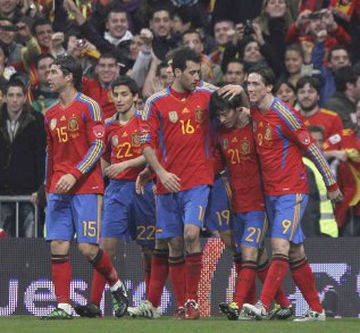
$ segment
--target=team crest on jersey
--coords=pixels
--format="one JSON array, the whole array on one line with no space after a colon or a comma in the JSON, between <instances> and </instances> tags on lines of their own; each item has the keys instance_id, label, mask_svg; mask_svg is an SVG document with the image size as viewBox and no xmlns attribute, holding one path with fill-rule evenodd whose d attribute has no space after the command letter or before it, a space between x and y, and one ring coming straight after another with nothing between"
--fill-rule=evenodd
<instances>
[{"instance_id":1,"label":"team crest on jersey","mask_svg":"<svg viewBox=\"0 0 360 333\"><path fill-rule=\"evenodd\" d=\"M112 145L115 147L117 147L119 143L119 140L117 135L114 135L111 140L112 140Z\"/></svg>"},{"instance_id":2,"label":"team crest on jersey","mask_svg":"<svg viewBox=\"0 0 360 333\"><path fill-rule=\"evenodd\" d=\"M138 133L133 133L132 136L132 146L135 147L139 147L141 145L141 141L140 134Z\"/></svg>"},{"instance_id":3,"label":"team crest on jersey","mask_svg":"<svg viewBox=\"0 0 360 333\"><path fill-rule=\"evenodd\" d=\"M269 141L270 139L271 141L272 131L271 127L268 123L268 125L266 125L264 132L264 136L265 140Z\"/></svg>"},{"instance_id":4,"label":"team crest on jersey","mask_svg":"<svg viewBox=\"0 0 360 333\"><path fill-rule=\"evenodd\" d=\"M74 132L78 130L79 128L79 126L78 121L76 117L73 117L69 119L68 125L68 129L70 132Z\"/></svg>"},{"instance_id":5,"label":"team crest on jersey","mask_svg":"<svg viewBox=\"0 0 360 333\"><path fill-rule=\"evenodd\" d=\"M250 152L250 144L249 140L241 140L241 154L244 155L248 155Z\"/></svg>"},{"instance_id":6,"label":"team crest on jersey","mask_svg":"<svg viewBox=\"0 0 360 333\"><path fill-rule=\"evenodd\" d=\"M99 124L99 125L94 126L93 128L93 132L95 136L95 137L99 139L103 137L105 132L104 126Z\"/></svg>"},{"instance_id":7,"label":"team crest on jersey","mask_svg":"<svg viewBox=\"0 0 360 333\"><path fill-rule=\"evenodd\" d=\"M223 149L226 150L228 146L228 139L226 138L224 139L223 140Z\"/></svg>"},{"instance_id":8,"label":"team crest on jersey","mask_svg":"<svg viewBox=\"0 0 360 333\"><path fill-rule=\"evenodd\" d=\"M195 121L198 123L203 123L203 122L205 119L205 109L201 109L199 108L195 110Z\"/></svg>"},{"instance_id":9,"label":"team crest on jersey","mask_svg":"<svg viewBox=\"0 0 360 333\"><path fill-rule=\"evenodd\" d=\"M172 123L176 123L177 122L179 118L177 112L175 111L170 111L169 114L169 119Z\"/></svg>"},{"instance_id":10,"label":"team crest on jersey","mask_svg":"<svg viewBox=\"0 0 360 333\"><path fill-rule=\"evenodd\" d=\"M53 130L54 130L57 124L57 119L52 119L50 122L50 129Z\"/></svg>"}]
</instances>

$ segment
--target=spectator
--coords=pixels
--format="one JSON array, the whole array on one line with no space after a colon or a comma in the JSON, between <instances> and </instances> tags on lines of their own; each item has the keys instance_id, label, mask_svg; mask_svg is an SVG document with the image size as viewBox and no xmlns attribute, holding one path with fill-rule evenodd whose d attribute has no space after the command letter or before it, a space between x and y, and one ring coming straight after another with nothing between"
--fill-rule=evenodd
<instances>
[{"instance_id":1,"label":"spectator","mask_svg":"<svg viewBox=\"0 0 360 333\"><path fill-rule=\"evenodd\" d=\"M216 48L210 55L211 62L221 65L224 57L225 46L231 41L233 35L235 35L235 26L233 22L229 20L221 20L216 22L214 26L214 35L216 44ZM237 41L232 43L236 46ZM230 58L234 57L234 55L231 55Z\"/></svg>"},{"instance_id":2,"label":"spectator","mask_svg":"<svg viewBox=\"0 0 360 333\"><path fill-rule=\"evenodd\" d=\"M360 181L360 142L359 138L360 124L360 99L356 105L356 127L353 129L345 129L341 132L330 137L324 144L325 156L329 158L335 158L339 160L339 163L337 173L337 177L340 188L344 196L344 200L336 205L336 218L342 235L360 236ZM353 234L349 231L351 216L350 206L353 208L354 228Z\"/></svg>"},{"instance_id":3,"label":"spectator","mask_svg":"<svg viewBox=\"0 0 360 333\"><path fill-rule=\"evenodd\" d=\"M12 66L17 70L22 70L22 66L21 53L22 45L16 43L15 39L17 28L10 20L0 18L0 41L4 48L6 48L7 58L7 65Z\"/></svg>"},{"instance_id":4,"label":"spectator","mask_svg":"<svg viewBox=\"0 0 360 333\"><path fill-rule=\"evenodd\" d=\"M359 68L346 66L337 70L335 73L335 79L336 91L334 95L325 103L325 108L336 112L341 118L345 129L346 128L354 128L356 124L355 116L356 110L356 103L360 98L360 72Z\"/></svg>"},{"instance_id":5,"label":"spectator","mask_svg":"<svg viewBox=\"0 0 360 333\"><path fill-rule=\"evenodd\" d=\"M200 54L201 54L201 71L202 79L205 81L215 83L213 82L218 82L221 78L222 73L220 67L216 64L212 63L210 59L204 53L204 46L201 37L200 33L194 30L189 30L182 35L182 42L184 46L186 46Z\"/></svg>"},{"instance_id":6,"label":"spectator","mask_svg":"<svg viewBox=\"0 0 360 333\"><path fill-rule=\"evenodd\" d=\"M44 161L46 141L42 114L34 111L30 106L26 104L26 88L20 79L11 79L7 85L5 97L6 103L1 107L0 122L0 158L1 162L0 167L0 195L30 195L38 190L40 186L43 182L45 165ZM20 207L19 234L22 237L30 237L34 235L34 216L31 203L22 203ZM15 215L15 204L8 204L2 204L2 214L1 219L3 224L3 228L10 236L16 236Z\"/></svg>"},{"instance_id":7,"label":"spectator","mask_svg":"<svg viewBox=\"0 0 360 333\"><path fill-rule=\"evenodd\" d=\"M0 3L0 17L7 19L11 21L18 20L22 15L20 1L18 0L1 0Z\"/></svg>"},{"instance_id":8,"label":"spectator","mask_svg":"<svg viewBox=\"0 0 360 333\"><path fill-rule=\"evenodd\" d=\"M284 64L285 46L286 48L285 37L289 27L293 22L289 7L289 0L265 0L259 17L254 20L253 24L253 28L259 37L258 41L261 47L261 52L265 57L274 70L277 77L283 72L285 71Z\"/></svg>"},{"instance_id":9,"label":"spectator","mask_svg":"<svg viewBox=\"0 0 360 333\"><path fill-rule=\"evenodd\" d=\"M163 7L159 6L152 11L151 17L149 23L150 29L152 30L154 37L152 43L152 48L155 55L160 61L165 61L166 56L167 52L174 48L178 46L179 43L177 38L172 35L172 29L171 31L172 23L171 14L169 9L163 5Z\"/></svg>"},{"instance_id":10,"label":"spectator","mask_svg":"<svg viewBox=\"0 0 360 333\"><path fill-rule=\"evenodd\" d=\"M300 13L295 22L289 28L286 38L286 43L295 43L304 40L308 41L314 44L318 35L324 31L326 31L327 38L324 41L327 51L333 44L338 44L351 45L351 38L344 28L335 21L333 14L330 10L326 9L313 13L307 9Z\"/></svg>"},{"instance_id":11,"label":"spectator","mask_svg":"<svg viewBox=\"0 0 360 333\"><path fill-rule=\"evenodd\" d=\"M254 66L267 65L266 61L264 57L261 53L260 50L260 46L258 42L254 39L250 38L243 43L243 47L241 51L241 55L240 57L243 61L245 65L245 70L247 71L252 67Z\"/></svg>"},{"instance_id":12,"label":"spectator","mask_svg":"<svg viewBox=\"0 0 360 333\"><path fill-rule=\"evenodd\" d=\"M275 84L274 89L275 96L281 99L289 105L293 107L297 110L299 110L299 106L296 100L296 90L294 86L292 84L285 80L280 80Z\"/></svg>"},{"instance_id":13,"label":"spectator","mask_svg":"<svg viewBox=\"0 0 360 333\"><path fill-rule=\"evenodd\" d=\"M245 75L245 65L241 60L237 58L233 58L228 62L224 71L223 80L224 83L229 84L234 84L241 85L244 83Z\"/></svg>"},{"instance_id":14,"label":"spectator","mask_svg":"<svg viewBox=\"0 0 360 333\"><path fill-rule=\"evenodd\" d=\"M111 98L111 83L119 76L120 68L117 62L116 56L110 53L102 54L96 66L95 71L98 79L91 79L83 76L82 85L83 83L82 91L84 94L92 98L98 102L102 110L104 120L105 119L110 118L116 111L114 104Z\"/></svg>"},{"instance_id":15,"label":"spectator","mask_svg":"<svg viewBox=\"0 0 360 333\"><path fill-rule=\"evenodd\" d=\"M346 47L342 45L336 44L330 48L327 58L327 62L325 59L325 51L324 38L320 36L317 36L317 40L312 53L312 61L315 68L320 69L323 86L322 85L321 94L320 105L324 105L329 98L333 96L336 90L334 76L334 72L342 67L351 66L351 62L350 55Z\"/></svg>"},{"instance_id":16,"label":"spectator","mask_svg":"<svg viewBox=\"0 0 360 333\"><path fill-rule=\"evenodd\" d=\"M132 33L129 30L129 24L126 12L114 2L109 6L105 21L106 30L103 36L96 28L90 19L86 21L73 0L64 0L64 7L68 12L70 14L74 15L76 21L80 27L81 35L84 38L94 45L101 53L113 53L116 57L117 61L123 65L124 74L132 67L134 62L129 58L129 50L131 41L133 37Z\"/></svg>"},{"instance_id":17,"label":"spectator","mask_svg":"<svg viewBox=\"0 0 360 333\"><path fill-rule=\"evenodd\" d=\"M30 88L28 92L28 100L35 111L42 112L40 113L45 114L46 109L57 101L58 96L51 91L47 78L50 72L50 68L54 61L54 57L52 55L44 53L39 55L36 64L36 68L38 75L39 80L39 84Z\"/></svg>"},{"instance_id":18,"label":"spectator","mask_svg":"<svg viewBox=\"0 0 360 333\"><path fill-rule=\"evenodd\" d=\"M321 127L323 131L323 135L325 140L331 136L342 131L343 127L341 119L335 112L329 111L325 109L320 108L319 104L320 96L320 81L316 78L307 76L300 79L296 87L296 95L300 108L300 113L304 118L304 122L306 126L315 125Z\"/></svg>"},{"instance_id":19,"label":"spectator","mask_svg":"<svg viewBox=\"0 0 360 333\"><path fill-rule=\"evenodd\" d=\"M325 235L330 236L335 238L338 237L338 229L334 214L332 203L327 197L327 190L324 182L314 163L306 157L303 157L303 161L305 165L308 178L309 191L309 198L307 206L304 213L302 227L304 233L306 237ZM322 146L324 140L322 127L317 126L308 126L308 129L311 135L317 142L320 147Z\"/></svg>"},{"instance_id":20,"label":"spectator","mask_svg":"<svg viewBox=\"0 0 360 333\"><path fill-rule=\"evenodd\" d=\"M302 74L302 70L304 62L304 53L302 48L300 44L292 44L286 48L285 57L286 78L288 82L289 82L294 86L296 87L298 80L301 78Z\"/></svg>"}]
</instances>

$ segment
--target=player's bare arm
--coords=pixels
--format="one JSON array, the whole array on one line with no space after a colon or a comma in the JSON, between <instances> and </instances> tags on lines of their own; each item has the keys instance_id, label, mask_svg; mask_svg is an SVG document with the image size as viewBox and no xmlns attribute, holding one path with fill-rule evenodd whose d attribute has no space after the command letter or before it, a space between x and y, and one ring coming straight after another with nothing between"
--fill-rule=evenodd
<instances>
[{"instance_id":1,"label":"player's bare arm","mask_svg":"<svg viewBox=\"0 0 360 333\"><path fill-rule=\"evenodd\" d=\"M146 161L144 156L139 156L135 158L130 160L129 160L113 164L108 166L104 169L104 173L107 177L112 178L113 178L127 169L130 168L140 167L145 165Z\"/></svg>"},{"instance_id":2,"label":"player's bare arm","mask_svg":"<svg viewBox=\"0 0 360 333\"><path fill-rule=\"evenodd\" d=\"M155 152L152 148L148 147L145 147L143 151L143 155L144 155L147 161L153 169L159 178L164 187L171 192L177 192L179 191L181 186L180 183L180 178L176 175L165 170L159 162Z\"/></svg>"}]
</instances>

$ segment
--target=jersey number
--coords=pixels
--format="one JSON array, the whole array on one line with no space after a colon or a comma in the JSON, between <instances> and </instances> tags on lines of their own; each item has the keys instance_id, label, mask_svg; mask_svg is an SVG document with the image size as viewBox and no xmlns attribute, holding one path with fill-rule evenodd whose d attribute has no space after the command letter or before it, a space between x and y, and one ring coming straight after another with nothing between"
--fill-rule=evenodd
<instances>
[{"instance_id":1,"label":"jersey number","mask_svg":"<svg viewBox=\"0 0 360 333\"><path fill-rule=\"evenodd\" d=\"M230 160L231 164L240 164L240 151L237 149L230 149L228 150L230 154Z\"/></svg>"},{"instance_id":2,"label":"jersey number","mask_svg":"<svg viewBox=\"0 0 360 333\"><path fill-rule=\"evenodd\" d=\"M119 144L119 149L117 153L117 159L121 159L129 157L131 157L134 155L129 151L131 151L131 147L132 147L130 143L126 142L120 145Z\"/></svg>"},{"instance_id":3,"label":"jersey number","mask_svg":"<svg viewBox=\"0 0 360 333\"><path fill-rule=\"evenodd\" d=\"M66 127L64 125L63 127L57 128L56 129L57 134L58 138L58 141L61 143L67 142L68 140L68 135L66 131Z\"/></svg>"},{"instance_id":4,"label":"jersey number","mask_svg":"<svg viewBox=\"0 0 360 333\"><path fill-rule=\"evenodd\" d=\"M195 129L192 124L191 126L191 121L190 119L186 120L188 121L180 120L182 134L184 135L189 134L193 134L195 131Z\"/></svg>"},{"instance_id":5,"label":"jersey number","mask_svg":"<svg viewBox=\"0 0 360 333\"><path fill-rule=\"evenodd\" d=\"M91 237L95 237L97 232L96 225L97 227L97 225L96 221L83 221L83 235L86 236Z\"/></svg>"},{"instance_id":6,"label":"jersey number","mask_svg":"<svg viewBox=\"0 0 360 333\"><path fill-rule=\"evenodd\" d=\"M155 226L147 226L139 225L141 226L137 226L137 231L138 233L136 238L139 240L153 240L155 239L154 235L156 230ZM148 233L148 235L147 236L144 234Z\"/></svg>"},{"instance_id":7,"label":"jersey number","mask_svg":"<svg viewBox=\"0 0 360 333\"><path fill-rule=\"evenodd\" d=\"M282 221L282 225L284 229L283 234L286 234L288 230L291 226L292 222L289 220L286 219Z\"/></svg>"},{"instance_id":8,"label":"jersey number","mask_svg":"<svg viewBox=\"0 0 360 333\"><path fill-rule=\"evenodd\" d=\"M218 219L218 222L219 226L222 226L224 221L226 225L229 225L230 221L230 210L224 210L220 212L218 211L217 210L216 215Z\"/></svg>"},{"instance_id":9,"label":"jersey number","mask_svg":"<svg viewBox=\"0 0 360 333\"><path fill-rule=\"evenodd\" d=\"M261 234L261 230L260 228L250 227L247 229L250 233L246 238L245 240L248 242L254 242L254 239L251 237L253 237L255 233L257 233L256 238L256 242L258 243L260 242Z\"/></svg>"}]
</instances>

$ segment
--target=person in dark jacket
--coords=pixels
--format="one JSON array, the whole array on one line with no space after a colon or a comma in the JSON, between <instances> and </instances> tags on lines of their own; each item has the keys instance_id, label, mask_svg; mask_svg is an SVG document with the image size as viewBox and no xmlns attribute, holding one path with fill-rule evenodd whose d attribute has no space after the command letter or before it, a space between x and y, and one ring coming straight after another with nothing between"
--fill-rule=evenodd
<instances>
[{"instance_id":1,"label":"person in dark jacket","mask_svg":"<svg viewBox=\"0 0 360 333\"><path fill-rule=\"evenodd\" d=\"M11 79L6 86L5 95L5 102L0 111L0 195L30 195L38 190L44 179L45 161L45 154L46 140L42 114L33 110L30 106L26 104L26 88L22 81L18 79ZM32 204L28 203L20 203L20 210L19 229L17 233L15 219L15 205L12 203L1 203L1 216L0 225L10 236L33 236L34 214Z\"/></svg>"}]
</instances>

